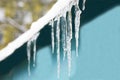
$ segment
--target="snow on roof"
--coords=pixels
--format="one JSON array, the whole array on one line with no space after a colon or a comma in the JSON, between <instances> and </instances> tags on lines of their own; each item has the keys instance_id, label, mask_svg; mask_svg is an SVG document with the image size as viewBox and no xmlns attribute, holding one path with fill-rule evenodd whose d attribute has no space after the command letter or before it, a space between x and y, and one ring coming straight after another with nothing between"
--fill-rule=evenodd
<instances>
[{"instance_id":1,"label":"snow on roof","mask_svg":"<svg viewBox=\"0 0 120 80\"><path fill-rule=\"evenodd\" d=\"M48 23L54 18L58 15L59 15L61 10L62 10L66 7L73 1L75 0L58 0L48 12L47 14L36 21L32 23L31 28L16 39L8 44L6 47L1 50L0 51L0 62L5 59L9 56L13 54L13 52L24 44L28 41L37 33Z\"/></svg>"}]
</instances>

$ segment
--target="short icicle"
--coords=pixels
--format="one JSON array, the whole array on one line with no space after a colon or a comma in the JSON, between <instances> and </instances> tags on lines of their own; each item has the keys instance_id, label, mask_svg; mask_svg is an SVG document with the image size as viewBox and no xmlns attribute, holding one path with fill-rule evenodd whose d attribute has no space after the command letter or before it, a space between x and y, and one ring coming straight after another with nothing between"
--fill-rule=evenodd
<instances>
[{"instance_id":1,"label":"short icicle","mask_svg":"<svg viewBox=\"0 0 120 80\"><path fill-rule=\"evenodd\" d=\"M36 63L36 42L38 37L40 33L39 33L35 34L36 35L32 38L33 44L33 67L35 67Z\"/></svg>"},{"instance_id":2,"label":"short icicle","mask_svg":"<svg viewBox=\"0 0 120 80\"><path fill-rule=\"evenodd\" d=\"M82 9L83 10L85 10L85 6L86 0L83 0Z\"/></svg>"},{"instance_id":3,"label":"short icicle","mask_svg":"<svg viewBox=\"0 0 120 80\"><path fill-rule=\"evenodd\" d=\"M57 24L56 33L57 45L57 68L58 78L59 80L60 74L60 17L58 15L57 20Z\"/></svg>"},{"instance_id":4,"label":"short icicle","mask_svg":"<svg viewBox=\"0 0 120 80\"><path fill-rule=\"evenodd\" d=\"M27 53L28 65L28 76L32 75L31 74L30 66L31 64L31 59L30 61L31 57L31 41L30 39L27 43Z\"/></svg>"}]
</instances>

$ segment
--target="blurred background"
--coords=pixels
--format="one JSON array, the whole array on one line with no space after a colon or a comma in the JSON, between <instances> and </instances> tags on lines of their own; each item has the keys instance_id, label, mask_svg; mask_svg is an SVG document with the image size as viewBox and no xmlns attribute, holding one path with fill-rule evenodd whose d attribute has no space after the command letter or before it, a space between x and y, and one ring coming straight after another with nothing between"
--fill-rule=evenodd
<instances>
[{"instance_id":1,"label":"blurred background","mask_svg":"<svg viewBox=\"0 0 120 80\"><path fill-rule=\"evenodd\" d=\"M4 48L8 43L12 41L27 30L28 30L32 22L36 20L45 14L51 7L56 0L0 0L0 49Z\"/></svg>"}]
</instances>

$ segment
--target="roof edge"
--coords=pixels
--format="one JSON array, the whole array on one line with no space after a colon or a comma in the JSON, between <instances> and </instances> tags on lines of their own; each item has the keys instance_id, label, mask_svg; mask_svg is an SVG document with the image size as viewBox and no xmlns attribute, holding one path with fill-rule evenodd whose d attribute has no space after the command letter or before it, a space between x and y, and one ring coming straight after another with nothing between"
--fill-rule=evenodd
<instances>
[{"instance_id":1,"label":"roof edge","mask_svg":"<svg viewBox=\"0 0 120 80\"><path fill-rule=\"evenodd\" d=\"M28 41L37 33L48 23L51 22L49 21L53 19L60 14L61 10L62 10L66 7L73 1L75 0L63 0L65 1L61 0L58 0L48 12L48 13L44 15L44 16L40 18L36 21L31 24L31 28L16 39L8 44L6 47L1 50L0 51L0 62L7 58L9 56L13 54L15 50L22 46L24 44Z\"/></svg>"}]
</instances>

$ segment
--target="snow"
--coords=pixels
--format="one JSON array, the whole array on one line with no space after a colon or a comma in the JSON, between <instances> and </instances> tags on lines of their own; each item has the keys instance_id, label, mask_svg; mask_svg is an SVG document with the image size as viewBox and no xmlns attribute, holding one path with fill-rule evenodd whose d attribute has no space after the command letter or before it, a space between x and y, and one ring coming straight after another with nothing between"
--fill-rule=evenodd
<instances>
[{"instance_id":1,"label":"snow","mask_svg":"<svg viewBox=\"0 0 120 80\"><path fill-rule=\"evenodd\" d=\"M0 51L0 61L4 60L5 59L9 56L13 54L15 50L22 46L24 44L28 41L37 33L41 30L44 26L45 25L54 18L58 15L59 15L59 12L65 8L65 7L69 5L69 3L70 3L74 0L66 0L64 1L60 0L56 2L53 6L48 12L47 14L46 14L42 17L36 21L32 23L31 28L16 39L8 44L6 47L1 50Z\"/></svg>"},{"instance_id":2,"label":"snow","mask_svg":"<svg viewBox=\"0 0 120 80\"><path fill-rule=\"evenodd\" d=\"M0 8L0 20L2 23L5 19L5 9L4 8Z\"/></svg>"},{"instance_id":3,"label":"snow","mask_svg":"<svg viewBox=\"0 0 120 80\"><path fill-rule=\"evenodd\" d=\"M19 1L17 5L20 7L23 7L24 6L24 2L23 1Z\"/></svg>"},{"instance_id":4,"label":"snow","mask_svg":"<svg viewBox=\"0 0 120 80\"><path fill-rule=\"evenodd\" d=\"M25 24L29 24L33 21L32 18L32 13L30 12L26 12L24 17L23 22Z\"/></svg>"},{"instance_id":5,"label":"snow","mask_svg":"<svg viewBox=\"0 0 120 80\"><path fill-rule=\"evenodd\" d=\"M52 48L52 53L54 53L55 44L54 33L54 17L57 22L56 29L56 41L57 57L57 66L58 80L60 76L60 63L61 65L60 56L60 50L61 44L60 39L61 41L60 32L61 29L60 20L62 16L64 19L62 26L62 41L63 55L63 61L65 58L67 54L68 68L68 76L70 76L71 70L71 63L72 59L71 54L71 48L72 32L72 20L71 9L74 4L75 6L75 31L76 47L76 56L78 56L79 35L80 23L80 17L82 12L79 7L78 2L79 4L79 0L58 0L57 2L52 8L46 15L39 19L35 22L32 23L31 28L15 40L13 42L9 43L7 47L6 47L0 51L0 61L4 60L6 58L11 55L14 51L25 43L27 42L27 51L28 67L28 74L30 77L31 73L30 69L31 61L31 46L33 41L33 66L35 66L36 60L36 41L39 35L39 33L38 33L44 26L45 25L50 22L51 26L51 30ZM84 10L85 8L85 4L86 0L83 0L83 5L82 9ZM28 19L27 17L26 20ZM68 11L68 15L67 13Z\"/></svg>"}]
</instances>

